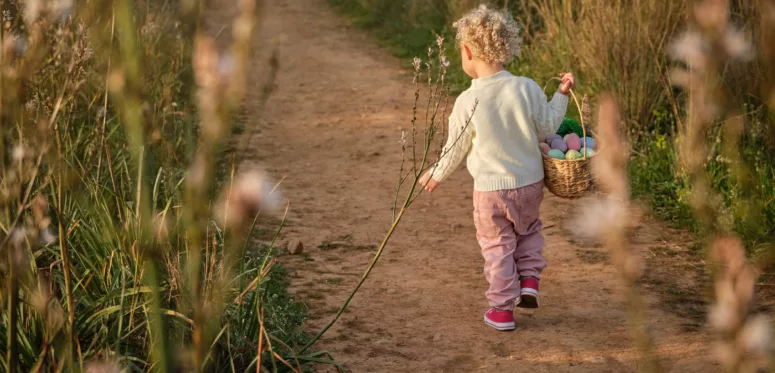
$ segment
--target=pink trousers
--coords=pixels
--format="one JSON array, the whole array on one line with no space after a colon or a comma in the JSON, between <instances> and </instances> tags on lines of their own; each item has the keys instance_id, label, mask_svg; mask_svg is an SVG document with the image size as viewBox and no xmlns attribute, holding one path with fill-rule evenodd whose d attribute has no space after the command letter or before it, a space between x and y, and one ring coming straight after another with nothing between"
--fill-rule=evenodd
<instances>
[{"instance_id":1,"label":"pink trousers","mask_svg":"<svg viewBox=\"0 0 775 373\"><path fill-rule=\"evenodd\" d=\"M517 189L487 192L475 191L473 196L474 208L474 219L477 232L477 239L480 245L485 262L484 267L484 275L490 286L486 293L490 306L505 310L513 310L515 301L520 293L520 279L529 276L540 278L540 274L546 268L546 263L542 256L544 238L541 232L542 224L539 218L539 207L543 199L543 181Z\"/></svg>"}]
</instances>

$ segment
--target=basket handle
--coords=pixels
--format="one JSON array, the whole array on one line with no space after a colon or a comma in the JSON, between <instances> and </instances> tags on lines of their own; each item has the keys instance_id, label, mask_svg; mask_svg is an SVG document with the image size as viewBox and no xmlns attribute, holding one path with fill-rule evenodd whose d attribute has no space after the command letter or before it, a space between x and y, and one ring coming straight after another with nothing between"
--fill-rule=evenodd
<instances>
[{"instance_id":1,"label":"basket handle","mask_svg":"<svg viewBox=\"0 0 775 373\"><path fill-rule=\"evenodd\" d=\"M581 115L582 111L581 106L573 90L571 89L569 90L576 105L580 115L580 121L582 128L583 137L586 138L586 130L584 121L584 117L585 116ZM547 82L543 89L544 93L549 83L555 80L562 82L561 78L553 77ZM586 152L583 153L583 159L587 158Z\"/></svg>"}]
</instances>

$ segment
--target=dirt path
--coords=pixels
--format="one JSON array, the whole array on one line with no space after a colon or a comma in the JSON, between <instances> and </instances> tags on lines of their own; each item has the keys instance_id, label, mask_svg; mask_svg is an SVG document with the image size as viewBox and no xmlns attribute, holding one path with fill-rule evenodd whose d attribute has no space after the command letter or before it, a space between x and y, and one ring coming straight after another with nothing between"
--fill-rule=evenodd
<instances>
[{"instance_id":1,"label":"dirt path","mask_svg":"<svg viewBox=\"0 0 775 373\"><path fill-rule=\"evenodd\" d=\"M605 252L594 245L578 246L570 236L564 224L579 205L549 196L542 207L547 239L546 255L549 263L542 286L542 308L534 312L518 311L517 332L499 333L483 325L482 314L487 308L481 259L472 222L471 177L461 169L432 196L423 196L407 215L374 273L353 301L348 312L316 347L329 350L353 372L636 372L638 354L631 346L624 307L618 296L619 286ZM268 168L275 177L287 176L283 193L291 202L290 226L285 231L286 237L300 238L306 245L306 255L282 257L291 274L292 288L307 305L312 316L308 328L314 332L329 319L358 279L388 227L400 153L398 141L409 120L413 92L410 79L395 60L331 12L323 0L279 0L268 2L265 35L282 37L281 68L277 88L264 115L250 124L262 128L252 147L257 151L256 163ZM668 372L714 372L702 332L684 332L687 320L653 306L649 315L663 364ZM639 227L633 241L654 257L654 243L671 240L670 232L651 225ZM265 50L257 55L256 64L265 64ZM657 285L683 280L666 278ZM651 304L657 304L657 296L650 296Z\"/></svg>"}]
</instances>

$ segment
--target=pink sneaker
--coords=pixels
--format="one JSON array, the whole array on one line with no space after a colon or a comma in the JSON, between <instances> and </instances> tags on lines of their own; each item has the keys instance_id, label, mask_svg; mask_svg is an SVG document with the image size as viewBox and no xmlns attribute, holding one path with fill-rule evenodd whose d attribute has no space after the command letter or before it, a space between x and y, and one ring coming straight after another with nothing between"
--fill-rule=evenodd
<instances>
[{"instance_id":1,"label":"pink sneaker","mask_svg":"<svg viewBox=\"0 0 775 373\"><path fill-rule=\"evenodd\" d=\"M539 283L537 279L533 277L527 277L522 279L520 283L521 291L520 297L517 306L521 308L539 308Z\"/></svg>"},{"instance_id":2,"label":"pink sneaker","mask_svg":"<svg viewBox=\"0 0 775 373\"><path fill-rule=\"evenodd\" d=\"M484 314L484 322L488 325L498 330L503 331L515 330L515 325L513 311L509 311L499 310L495 308L492 308Z\"/></svg>"}]
</instances>

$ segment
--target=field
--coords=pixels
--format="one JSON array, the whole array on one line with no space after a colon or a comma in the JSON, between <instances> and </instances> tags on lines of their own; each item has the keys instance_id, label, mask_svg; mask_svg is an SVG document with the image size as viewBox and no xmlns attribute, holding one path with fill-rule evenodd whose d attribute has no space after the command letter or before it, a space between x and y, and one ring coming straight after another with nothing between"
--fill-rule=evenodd
<instances>
[{"instance_id":1,"label":"field","mask_svg":"<svg viewBox=\"0 0 775 373\"><path fill-rule=\"evenodd\" d=\"M541 282L541 309L516 311L517 332L499 334L482 324L486 286L472 218L471 178L461 169L429 196L417 183L418 174L437 158L446 135L445 109L470 83L460 67L452 22L478 3L467 0L96 1L4 1L0 69L0 333L0 372L122 371L291 372L533 371L538 372L751 372L772 370L772 268L775 227L774 54L766 47L775 42L775 3L748 0L692 2L539 0L498 0L523 24L523 54L506 68L544 84L561 71L574 71L581 79L576 95L590 95L595 110L591 129L612 150L596 158L597 193L575 201L547 194L541 209L549 265ZM415 71L411 60L417 56L434 65ZM443 51L451 62L445 69L438 62ZM580 116L572 103L568 116Z\"/></svg>"}]
</instances>

